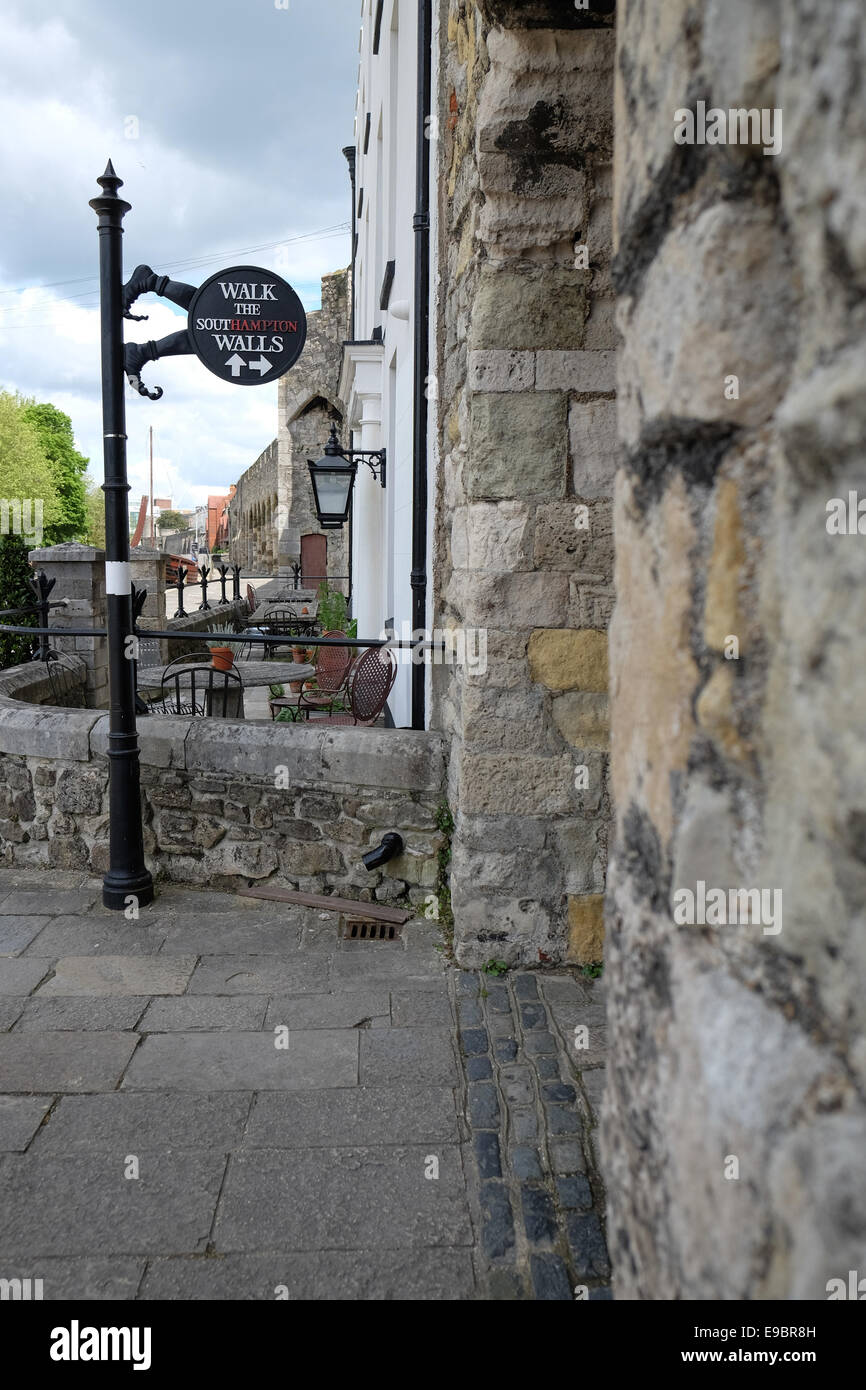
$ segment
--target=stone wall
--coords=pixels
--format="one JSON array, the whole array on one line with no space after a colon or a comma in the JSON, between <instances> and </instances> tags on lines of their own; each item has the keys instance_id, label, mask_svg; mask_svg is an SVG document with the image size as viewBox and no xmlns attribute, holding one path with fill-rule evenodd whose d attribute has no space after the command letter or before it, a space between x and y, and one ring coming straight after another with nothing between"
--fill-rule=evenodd
<instances>
[{"instance_id":1,"label":"stone wall","mask_svg":"<svg viewBox=\"0 0 866 1390\"><path fill-rule=\"evenodd\" d=\"M335 577L348 575L348 528L322 532L316 514L307 460L321 457L332 423L342 426L342 407L337 394L343 341L348 333L348 270L322 277L322 308L307 315L307 335L304 350L297 364L278 382L278 435L239 479L230 506L230 559L249 572L289 576L301 557L301 538L310 534L327 536L327 574L335 576L334 586L346 591L348 585Z\"/></svg>"},{"instance_id":2,"label":"stone wall","mask_svg":"<svg viewBox=\"0 0 866 1390\"><path fill-rule=\"evenodd\" d=\"M349 332L349 271L343 270L321 278L321 309L308 314L308 329L304 352L296 365L279 381L278 392L280 469L286 513L281 519L282 550L279 571L285 574L301 555L301 540L304 535L325 534L327 542L327 575L347 577L349 570L348 527L322 532L317 518L307 460L321 458L333 422L340 433L343 422L343 404L338 393L343 343ZM332 587L348 592L347 581L335 579ZM344 436L341 443L348 448L352 440Z\"/></svg>"},{"instance_id":3,"label":"stone wall","mask_svg":"<svg viewBox=\"0 0 866 1390\"><path fill-rule=\"evenodd\" d=\"M749 0L669 0L662 6L633 0L618 7L615 275L624 343L619 373L619 426L625 456L616 491L616 608L611 641L613 767L616 831L607 902L610 1062L603 1142L618 1299L824 1299L828 1280L862 1268L866 1219L866 1075L864 957L866 830L866 541L858 534L828 533L827 502L866 495L866 195L866 43L859 3L755 5ZM675 111L703 100L724 110L741 107L782 113L782 153L770 156L756 144L675 144ZM677 925L673 909L709 888L781 891L759 923Z\"/></svg>"},{"instance_id":4,"label":"stone wall","mask_svg":"<svg viewBox=\"0 0 866 1390\"><path fill-rule=\"evenodd\" d=\"M437 495L433 566L436 625L487 629L488 668L484 677L453 666L434 668L434 722L453 736L448 798L456 811L452 888L458 959L473 966L494 957L527 964L568 959L587 964L600 958L608 823L607 626L613 600L611 495L616 458L614 320L610 280L613 32L606 17L565 7L451 0L440 8L444 48L438 77L440 282L437 322L438 429L444 453Z\"/></svg>"},{"instance_id":5,"label":"stone wall","mask_svg":"<svg viewBox=\"0 0 866 1390\"><path fill-rule=\"evenodd\" d=\"M229 504L229 559L231 564L239 564L247 574L276 573L278 497L278 444L275 438L253 464L237 480L235 492Z\"/></svg>"},{"instance_id":6,"label":"stone wall","mask_svg":"<svg viewBox=\"0 0 866 1390\"><path fill-rule=\"evenodd\" d=\"M154 717L139 721L145 853L155 878L234 889L252 880L382 902L404 902L422 908L436 887L441 838L435 823L444 783L444 739L424 733L354 729L319 730L314 726L259 725L174 717ZM36 710L0 692L0 865L106 870L108 862L108 718L92 710ZM405 852L379 871L368 873L360 857L391 829L404 835ZM24 667L2 675L7 683Z\"/></svg>"}]
</instances>

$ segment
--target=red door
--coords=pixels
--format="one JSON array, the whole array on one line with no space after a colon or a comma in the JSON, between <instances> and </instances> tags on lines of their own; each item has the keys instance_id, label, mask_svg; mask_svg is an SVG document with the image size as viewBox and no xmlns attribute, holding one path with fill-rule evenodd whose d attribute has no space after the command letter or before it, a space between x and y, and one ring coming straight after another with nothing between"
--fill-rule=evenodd
<instances>
[{"instance_id":1,"label":"red door","mask_svg":"<svg viewBox=\"0 0 866 1390\"><path fill-rule=\"evenodd\" d=\"M302 572L301 579L302 587L316 590L327 574L327 537L322 534L308 534L301 537L301 562Z\"/></svg>"}]
</instances>

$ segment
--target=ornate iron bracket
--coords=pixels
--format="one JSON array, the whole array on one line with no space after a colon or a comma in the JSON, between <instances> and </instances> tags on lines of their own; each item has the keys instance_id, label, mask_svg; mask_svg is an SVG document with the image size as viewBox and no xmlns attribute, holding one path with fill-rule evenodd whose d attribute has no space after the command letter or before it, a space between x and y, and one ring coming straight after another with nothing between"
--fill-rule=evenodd
<instances>
[{"instance_id":1,"label":"ornate iron bracket","mask_svg":"<svg viewBox=\"0 0 866 1390\"><path fill-rule=\"evenodd\" d=\"M140 394L152 400L159 400L163 394L162 388L148 389L141 380L141 370L146 363L168 356L192 354L193 348L186 329L156 341L152 340L144 344L124 343L124 370L129 384ZM148 315L135 315L130 312L131 307L142 293L154 293L188 310L196 287L172 280L167 276L158 276L148 265L139 265L122 289L123 318L134 321L145 321Z\"/></svg>"}]
</instances>

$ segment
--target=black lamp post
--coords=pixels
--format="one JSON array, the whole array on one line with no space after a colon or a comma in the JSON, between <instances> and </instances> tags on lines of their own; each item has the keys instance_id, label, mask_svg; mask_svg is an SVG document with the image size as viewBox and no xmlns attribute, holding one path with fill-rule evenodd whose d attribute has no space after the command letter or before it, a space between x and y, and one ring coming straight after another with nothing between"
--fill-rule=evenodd
<instances>
[{"instance_id":1,"label":"black lamp post","mask_svg":"<svg viewBox=\"0 0 866 1390\"><path fill-rule=\"evenodd\" d=\"M140 790L140 769L136 719L134 662L128 657L135 646L127 641L133 632L133 607L129 555L129 531L123 353L122 242L124 214L131 208L117 193L122 183L109 161L104 174L97 181L103 191L89 203L98 216L100 276L105 508L106 524L106 588L110 700L108 754L110 778L109 797L109 867L103 878L103 904L110 909L125 909L131 896L142 907L154 899L153 881L144 861Z\"/></svg>"},{"instance_id":2,"label":"black lamp post","mask_svg":"<svg viewBox=\"0 0 866 1390\"><path fill-rule=\"evenodd\" d=\"M308 460L317 518L322 529L338 529L347 522L357 467L356 459L360 458L379 480L382 487L386 487L386 449L372 450L343 449L338 439L336 425L332 423L329 439L324 449L324 457L317 461Z\"/></svg>"}]
</instances>

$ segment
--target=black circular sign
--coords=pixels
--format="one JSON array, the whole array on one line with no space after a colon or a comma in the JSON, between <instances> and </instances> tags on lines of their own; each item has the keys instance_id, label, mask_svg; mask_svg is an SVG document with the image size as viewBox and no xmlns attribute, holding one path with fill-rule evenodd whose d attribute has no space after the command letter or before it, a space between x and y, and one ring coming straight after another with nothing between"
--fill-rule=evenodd
<instances>
[{"instance_id":1,"label":"black circular sign","mask_svg":"<svg viewBox=\"0 0 866 1390\"><path fill-rule=\"evenodd\" d=\"M287 372L298 359L304 346L307 330L306 315L298 296L289 284L273 273L259 267L241 266L223 270L212 276L197 289L189 307L188 331L195 353L207 368L222 379L237 385L255 385L275 380Z\"/></svg>"}]
</instances>

